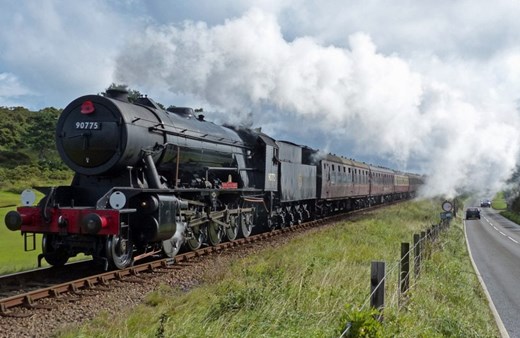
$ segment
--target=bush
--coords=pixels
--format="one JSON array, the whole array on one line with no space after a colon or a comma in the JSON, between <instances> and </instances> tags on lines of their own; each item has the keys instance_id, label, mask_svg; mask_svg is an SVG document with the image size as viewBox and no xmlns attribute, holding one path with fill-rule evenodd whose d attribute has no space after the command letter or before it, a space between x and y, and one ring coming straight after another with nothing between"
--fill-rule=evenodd
<instances>
[{"instance_id":1,"label":"bush","mask_svg":"<svg viewBox=\"0 0 520 338\"><path fill-rule=\"evenodd\" d=\"M346 312L342 318L340 324L338 335L341 335L348 327L346 337L373 337L375 338L382 337L381 332L381 323L377 320L379 313L376 309L370 308L366 310L356 310L351 307Z\"/></svg>"},{"instance_id":2,"label":"bush","mask_svg":"<svg viewBox=\"0 0 520 338\"><path fill-rule=\"evenodd\" d=\"M22 165L12 169L6 168L0 168L0 190L7 191L15 193L19 193L25 189L31 187L56 185L69 184L73 176L73 172L67 169L55 170L46 169L42 170L37 166L31 165Z\"/></svg>"},{"instance_id":3,"label":"bush","mask_svg":"<svg viewBox=\"0 0 520 338\"><path fill-rule=\"evenodd\" d=\"M0 166L4 168L14 169L15 168L22 165L27 165L31 164L32 160L30 156L23 152L4 151L0 151Z\"/></svg>"}]
</instances>

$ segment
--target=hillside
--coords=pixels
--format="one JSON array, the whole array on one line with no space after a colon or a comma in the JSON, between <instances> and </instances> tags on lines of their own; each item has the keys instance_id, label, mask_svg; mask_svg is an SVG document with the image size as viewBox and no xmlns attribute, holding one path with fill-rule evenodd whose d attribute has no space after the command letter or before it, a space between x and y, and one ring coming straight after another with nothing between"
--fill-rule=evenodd
<instances>
[{"instance_id":1,"label":"hillside","mask_svg":"<svg viewBox=\"0 0 520 338\"><path fill-rule=\"evenodd\" d=\"M18 192L30 186L47 185L51 182L69 181L73 173L63 164L56 150L54 133L58 117L61 111L55 108L46 108L39 111L31 111L22 107L0 107L0 190Z\"/></svg>"}]
</instances>

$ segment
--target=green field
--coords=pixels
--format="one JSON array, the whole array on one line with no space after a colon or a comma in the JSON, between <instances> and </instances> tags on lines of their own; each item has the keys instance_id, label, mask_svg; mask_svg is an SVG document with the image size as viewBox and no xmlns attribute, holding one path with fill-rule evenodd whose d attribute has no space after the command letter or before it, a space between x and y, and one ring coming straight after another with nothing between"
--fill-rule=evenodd
<instances>
[{"instance_id":1,"label":"green field","mask_svg":"<svg viewBox=\"0 0 520 338\"><path fill-rule=\"evenodd\" d=\"M24 239L19 232L13 232L7 229L4 222L5 216L8 211L17 209L13 205L18 206L21 204L20 195L8 192L0 192L0 274L29 269L37 267L37 257L41 250L41 236L37 236L36 244L38 245L36 251L24 252ZM12 207L3 207L10 205Z\"/></svg>"}]
</instances>

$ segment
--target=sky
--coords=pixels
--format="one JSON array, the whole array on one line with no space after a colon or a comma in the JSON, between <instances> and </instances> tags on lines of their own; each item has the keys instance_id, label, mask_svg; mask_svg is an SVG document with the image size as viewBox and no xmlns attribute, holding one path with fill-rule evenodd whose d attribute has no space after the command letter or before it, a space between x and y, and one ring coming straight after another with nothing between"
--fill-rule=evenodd
<instances>
[{"instance_id":1,"label":"sky","mask_svg":"<svg viewBox=\"0 0 520 338\"><path fill-rule=\"evenodd\" d=\"M94 0L71 1L63 0L30 1L0 0L0 106L23 106L35 111L48 107L62 108L79 96L103 92L111 83L125 84L163 104L203 108L208 121L260 127L270 136L339 155L410 172L425 174L429 178L424 194L451 197L467 190L484 197L504 188L519 159L520 47L520 2L501 0L491 2L482 0L363 0L333 0L322 2L303 0L236 1Z\"/></svg>"}]
</instances>

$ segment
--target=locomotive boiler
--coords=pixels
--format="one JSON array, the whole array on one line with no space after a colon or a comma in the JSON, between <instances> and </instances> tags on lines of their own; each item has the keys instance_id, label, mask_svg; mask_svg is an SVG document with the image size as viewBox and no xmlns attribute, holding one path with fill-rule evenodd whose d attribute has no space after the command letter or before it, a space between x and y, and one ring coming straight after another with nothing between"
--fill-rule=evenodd
<instances>
[{"instance_id":1,"label":"locomotive boiler","mask_svg":"<svg viewBox=\"0 0 520 338\"><path fill-rule=\"evenodd\" d=\"M56 127L56 145L61 158L76 173L70 185L40 189L46 196L34 206L34 193L26 190L22 195L23 205L6 215L5 223L10 230L23 232L26 242L36 234L42 234L42 254L38 257L53 265L62 265L79 253L90 255L107 268L126 268L138 259L159 254L174 257L182 247L191 250L252 234L254 226L264 230L287 226L333 213L413 195L421 182L421 176L413 176L413 187L393 170L381 168L331 155L323 155L308 147L274 139L259 131L233 126L220 126L208 121L191 108L171 108L166 111L147 96L130 103L127 91L111 89L104 96L88 95L75 99L62 112Z\"/></svg>"}]
</instances>

